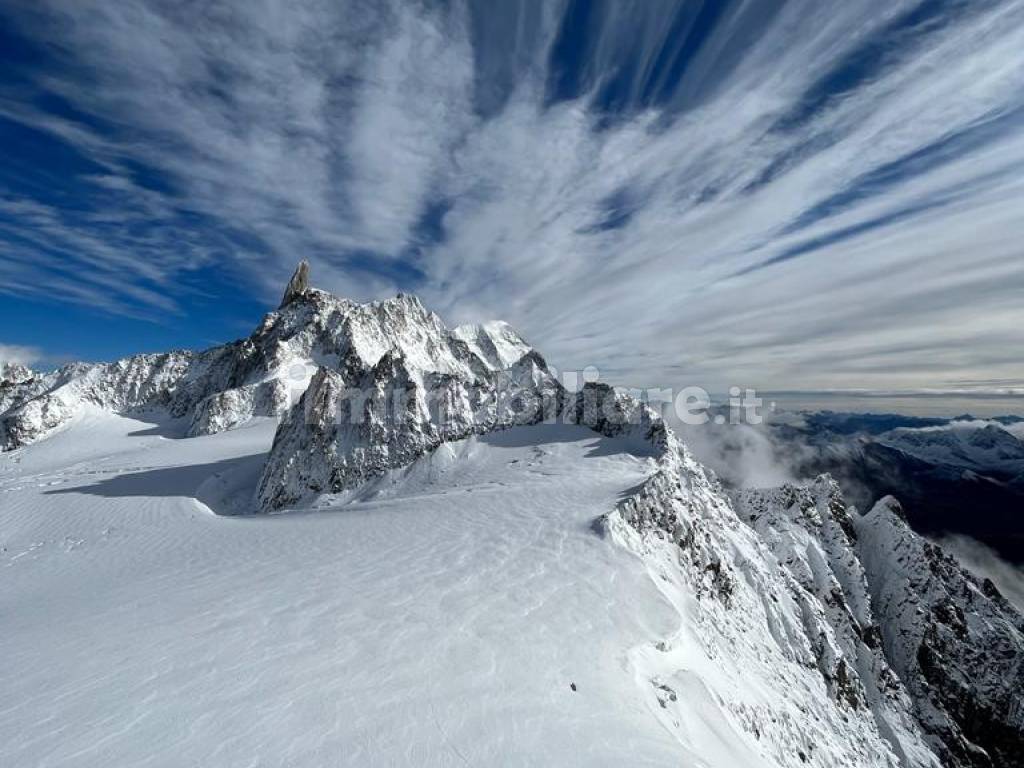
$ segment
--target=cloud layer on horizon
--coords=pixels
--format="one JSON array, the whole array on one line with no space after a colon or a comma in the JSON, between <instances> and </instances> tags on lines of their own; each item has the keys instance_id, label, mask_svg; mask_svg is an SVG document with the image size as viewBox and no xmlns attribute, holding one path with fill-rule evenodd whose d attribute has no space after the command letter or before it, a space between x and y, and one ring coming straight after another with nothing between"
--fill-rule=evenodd
<instances>
[{"instance_id":1,"label":"cloud layer on horizon","mask_svg":"<svg viewBox=\"0 0 1024 768\"><path fill-rule=\"evenodd\" d=\"M451 323L500 317L514 324L560 368L596 366L614 383L782 388L940 388L958 382L1020 381L1019 351L1024 300L1024 2L975 0L723 3L335 2L212 4L41 2L4 11L23 51L0 87L0 120L53 142L45 162L12 162L0 187L0 291L49 297L134 316L173 314L187 307L195 279L216 271L271 302L299 257L312 260L315 284L362 300L412 289Z\"/></svg>"}]
</instances>

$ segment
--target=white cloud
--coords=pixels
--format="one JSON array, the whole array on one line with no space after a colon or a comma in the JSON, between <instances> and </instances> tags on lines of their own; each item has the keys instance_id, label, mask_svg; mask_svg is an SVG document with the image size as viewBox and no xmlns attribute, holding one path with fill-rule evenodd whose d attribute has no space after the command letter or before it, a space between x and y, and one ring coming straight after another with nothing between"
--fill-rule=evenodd
<instances>
[{"instance_id":1,"label":"white cloud","mask_svg":"<svg viewBox=\"0 0 1024 768\"><path fill-rule=\"evenodd\" d=\"M58 135L100 166L92 182L110 196L106 214L120 224L161 223L157 228L112 227L98 237L94 221L36 201L6 198L2 205L29 212L10 218L0 276L23 283L57 275L73 299L117 310L176 311L175 279L205 265L225 263L271 299L299 256L313 258L316 282L360 299L395 291L414 266L424 300L452 321L501 317L513 323L559 367L597 366L616 383L784 388L942 388L950 380L1010 378L1019 374L1019 336L1024 317L1023 200L1024 196L1024 2L953 6L926 33L892 26L915 2L787 2L774 16L750 4L731 5L662 106L625 112L602 125L587 99L549 103L549 54L560 15L554 3L538 15L524 3L493 14L457 2L448 8L402 3L262 2L194 14L160 4L52 3L20 19L23 32L67 50L66 67L37 76L37 85L116 126L39 113L9 94L0 102L0 114ZM669 19L668 2L622 12L595 31L584 74L597 89L616 76L631 50L637 66L622 87L625 100L641 97ZM445 238L437 244L416 229L431 206L444 210ZM851 68L814 104L815 84L843 60ZM169 180L168 188L144 186L134 176L139 164ZM185 236L178 216L183 210L203 220ZM802 116L784 131L772 127L794 113ZM40 245L56 254L35 261Z\"/></svg>"},{"instance_id":2,"label":"white cloud","mask_svg":"<svg viewBox=\"0 0 1024 768\"><path fill-rule=\"evenodd\" d=\"M43 358L43 353L39 349L32 347L4 344L0 342L0 367L6 364L14 364L30 366L39 361Z\"/></svg>"}]
</instances>

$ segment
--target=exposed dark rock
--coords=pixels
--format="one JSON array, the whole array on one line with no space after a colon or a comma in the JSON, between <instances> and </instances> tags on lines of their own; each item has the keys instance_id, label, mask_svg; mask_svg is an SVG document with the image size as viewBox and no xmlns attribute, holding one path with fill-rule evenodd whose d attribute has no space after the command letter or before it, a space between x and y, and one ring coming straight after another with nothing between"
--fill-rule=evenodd
<instances>
[{"instance_id":1,"label":"exposed dark rock","mask_svg":"<svg viewBox=\"0 0 1024 768\"><path fill-rule=\"evenodd\" d=\"M306 260L302 260L298 265L289 282L283 295L279 308L283 308L304 294L307 290L309 286L309 265Z\"/></svg>"}]
</instances>

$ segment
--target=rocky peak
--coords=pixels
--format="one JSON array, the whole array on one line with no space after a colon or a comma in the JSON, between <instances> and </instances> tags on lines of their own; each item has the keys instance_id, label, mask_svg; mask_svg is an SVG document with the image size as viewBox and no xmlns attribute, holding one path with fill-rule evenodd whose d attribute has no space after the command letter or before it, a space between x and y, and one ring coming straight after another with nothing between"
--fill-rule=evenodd
<instances>
[{"instance_id":1,"label":"rocky peak","mask_svg":"<svg viewBox=\"0 0 1024 768\"><path fill-rule=\"evenodd\" d=\"M33 373L31 369L21 364L14 362L0 362L0 386L19 384L33 378Z\"/></svg>"},{"instance_id":2,"label":"rocky peak","mask_svg":"<svg viewBox=\"0 0 1024 768\"><path fill-rule=\"evenodd\" d=\"M322 493L339 493L383 472L406 464L445 442L500 428L539 421L554 402L557 409L561 390L542 358L510 331L501 334L502 354L493 345L483 346L479 337L447 329L436 314L427 311L415 296L401 295L393 299L350 307L335 323L335 346L340 357L328 375L318 377L279 428L259 486L259 505L265 510L274 510Z\"/></svg>"},{"instance_id":3,"label":"rocky peak","mask_svg":"<svg viewBox=\"0 0 1024 768\"><path fill-rule=\"evenodd\" d=\"M515 387L543 388L551 377L541 358L525 360L532 350L513 331L500 323L484 325L468 344L459 333L452 332L413 295L405 294L379 301L358 303L309 286L309 267L306 261L300 262L284 293L280 308L268 314L248 338L202 352L136 356L108 364L75 364L38 376L18 366L5 366L0 373L0 445L5 451L26 445L73 418L86 403L119 413L154 407L165 408L172 417L189 417L191 437L237 427L255 416L282 416L296 403L317 371L324 368L338 373L343 389L360 385L384 357L407 373L415 388L436 389L442 386L440 377L449 377L469 389L491 386L501 377L515 382ZM383 367L377 376L387 378Z\"/></svg>"},{"instance_id":4,"label":"rocky peak","mask_svg":"<svg viewBox=\"0 0 1024 768\"><path fill-rule=\"evenodd\" d=\"M309 287L309 263L305 260L301 260L298 265L287 285L280 304L278 308L283 308L305 293Z\"/></svg>"}]
</instances>

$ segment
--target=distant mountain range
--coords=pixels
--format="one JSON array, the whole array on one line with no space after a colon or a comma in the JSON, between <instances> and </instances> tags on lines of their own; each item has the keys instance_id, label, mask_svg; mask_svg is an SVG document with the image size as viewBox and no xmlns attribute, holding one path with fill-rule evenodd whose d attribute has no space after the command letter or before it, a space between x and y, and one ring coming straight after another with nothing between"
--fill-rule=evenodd
<instances>
[{"instance_id":1,"label":"distant mountain range","mask_svg":"<svg viewBox=\"0 0 1024 768\"><path fill-rule=\"evenodd\" d=\"M951 418L916 417L893 414L868 414L821 411L811 413L785 414L768 420L762 428L772 444L776 460L796 477L812 477L828 472L839 482L847 499L861 509L868 509L888 494L900 499L907 518L916 531L926 535L963 534L987 544L1011 562L1024 563L1024 419L1013 415L981 420L967 414Z\"/></svg>"}]
</instances>

